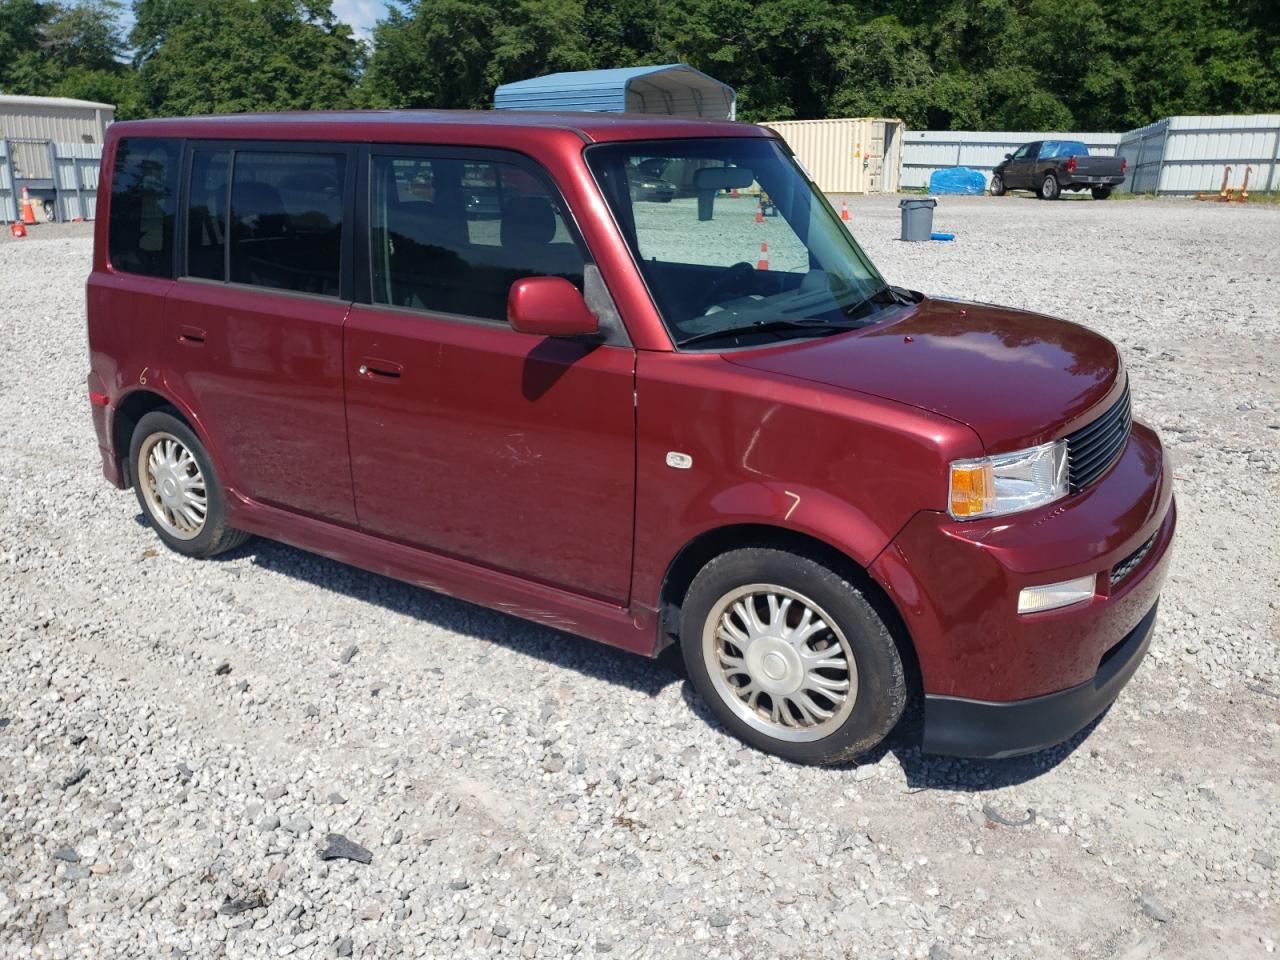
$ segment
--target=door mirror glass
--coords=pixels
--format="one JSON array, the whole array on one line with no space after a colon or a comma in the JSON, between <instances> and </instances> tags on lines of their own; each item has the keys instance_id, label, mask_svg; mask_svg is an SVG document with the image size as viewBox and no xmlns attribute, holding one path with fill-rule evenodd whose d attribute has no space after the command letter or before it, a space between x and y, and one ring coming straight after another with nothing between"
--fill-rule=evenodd
<instances>
[{"instance_id":1,"label":"door mirror glass","mask_svg":"<svg viewBox=\"0 0 1280 960\"><path fill-rule=\"evenodd\" d=\"M517 332L549 337L577 337L597 334L599 329L598 319L588 308L581 292L568 281L560 277L538 276L517 280L510 287L507 309L509 325Z\"/></svg>"}]
</instances>

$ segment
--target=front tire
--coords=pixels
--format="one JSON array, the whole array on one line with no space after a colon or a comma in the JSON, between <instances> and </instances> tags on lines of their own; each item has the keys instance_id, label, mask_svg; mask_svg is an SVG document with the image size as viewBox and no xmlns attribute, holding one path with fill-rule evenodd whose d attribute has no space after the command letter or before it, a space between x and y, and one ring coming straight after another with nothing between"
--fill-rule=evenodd
<instances>
[{"instance_id":1,"label":"front tire","mask_svg":"<svg viewBox=\"0 0 1280 960\"><path fill-rule=\"evenodd\" d=\"M801 764L831 764L846 761L875 748L894 727L906 706L907 690L901 658L887 627L856 585L829 567L808 556L765 547L732 550L713 559L693 580L683 604L680 647L691 681L718 719L738 738L759 749Z\"/></svg>"},{"instance_id":2,"label":"front tire","mask_svg":"<svg viewBox=\"0 0 1280 960\"><path fill-rule=\"evenodd\" d=\"M1044 177L1040 188L1039 195L1042 199L1051 201L1059 198L1061 193L1061 188L1059 183L1054 174L1050 173Z\"/></svg>"},{"instance_id":3,"label":"front tire","mask_svg":"<svg viewBox=\"0 0 1280 960\"><path fill-rule=\"evenodd\" d=\"M1006 192L1006 188L1002 176L997 173L992 176L990 184L990 192L993 197L1003 196Z\"/></svg>"},{"instance_id":4,"label":"front tire","mask_svg":"<svg viewBox=\"0 0 1280 960\"><path fill-rule=\"evenodd\" d=\"M208 454L197 436L183 421L169 412L157 410L143 416L134 431L130 447L130 462L133 484L142 512L163 543L171 550L189 557L208 558L236 547L247 541L249 534L227 526L223 491Z\"/></svg>"},{"instance_id":5,"label":"front tire","mask_svg":"<svg viewBox=\"0 0 1280 960\"><path fill-rule=\"evenodd\" d=\"M1091 194L1094 200L1106 200L1111 196L1112 188L1108 187L1095 187L1091 189Z\"/></svg>"}]
</instances>

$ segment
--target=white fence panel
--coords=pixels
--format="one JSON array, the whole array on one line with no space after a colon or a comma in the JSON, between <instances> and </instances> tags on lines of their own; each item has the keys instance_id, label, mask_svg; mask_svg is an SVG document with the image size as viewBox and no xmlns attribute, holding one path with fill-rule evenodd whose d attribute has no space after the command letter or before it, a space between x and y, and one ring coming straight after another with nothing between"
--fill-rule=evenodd
<instances>
[{"instance_id":1,"label":"white fence panel","mask_svg":"<svg viewBox=\"0 0 1280 960\"><path fill-rule=\"evenodd\" d=\"M58 219L63 221L79 219L92 221L96 213L96 200L101 152L101 146L96 144L57 143L55 147L55 182L57 190Z\"/></svg>"},{"instance_id":2,"label":"white fence panel","mask_svg":"<svg viewBox=\"0 0 1280 960\"><path fill-rule=\"evenodd\" d=\"M18 214L13 186L11 168L11 161L7 151L7 141L0 138L0 222L11 222L16 220Z\"/></svg>"},{"instance_id":3,"label":"white fence panel","mask_svg":"<svg viewBox=\"0 0 1280 960\"><path fill-rule=\"evenodd\" d=\"M1122 137L1116 133L929 131L907 131L903 138L902 187L927 188L930 175L937 170L961 166L978 170L989 176L992 169L1004 159L1005 154L1011 153L1024 143L1040 140L1066 140L1083 141L1094 155L1114 155Z\"/></svg>"},{"instance_id":4,"label":"white fence panel","mask_svg":"<svg viewBox=\"0 0 1280 960\"><path fill-rule=\"evenodd\" d=\"M1166 195L1191 195L1202 192L1215 193L1221 189L1225 173L1229 187L1240 189L1246 169L1250 167L1249 186L1250 193L1280 190L1280 114L1193 116L1172 117L1125 134L1119 151L1129 159L1131 176L1124 189L1137 193L1156 193Z\"/></svg>"},{"instance_id":5,"label":"white fence panel","mask_svg":"<svg viewBox=\"0 0 1280 960\"><path fill-rule=\"evenodd\" d=\"M54 200L57 220L93 220L96 215L96 204L102 144L33 142L15 143L0 137L0 222L13 222L20 218L19 195L14 183L31 186L33 201ZM52 170L27 171L51 175L22 183L22 173L18 168L17 147L21 147L27 163L34 156L44 156L46 165L52 160Z\"/></svg>"}]
</instances>

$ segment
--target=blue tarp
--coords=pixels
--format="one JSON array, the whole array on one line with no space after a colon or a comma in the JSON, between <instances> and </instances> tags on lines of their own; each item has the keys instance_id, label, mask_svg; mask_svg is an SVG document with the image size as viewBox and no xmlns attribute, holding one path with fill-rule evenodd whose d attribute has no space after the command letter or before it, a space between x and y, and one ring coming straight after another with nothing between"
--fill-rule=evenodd
<instances>
[{"instance_id":1,"label":"blue tarp","mask_svg":"<svg viewBox=\"0 0 1280 960\"><path fill-rule=\"evenodd\" d=\"M986 178L981 172L967 167L956 167L935 171L929 178L928 194L981 195L986 189Z\"/></svg>"}]
</instances>

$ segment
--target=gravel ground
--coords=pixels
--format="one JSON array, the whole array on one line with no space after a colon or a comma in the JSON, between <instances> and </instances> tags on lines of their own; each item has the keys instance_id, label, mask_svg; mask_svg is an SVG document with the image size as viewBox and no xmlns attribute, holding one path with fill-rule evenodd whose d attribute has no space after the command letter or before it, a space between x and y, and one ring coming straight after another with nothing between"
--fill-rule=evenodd
<instances>
[{"instance_id":1,"label":"gravel ground","mask_svg":"<svg viewBox=\"0 0 1280 960\"><path fill-rule=\"evenodd\" d=\"M1119 341L1130 367L1136 413L1159 428L1176 457L1181 535L1151 655L1113 709L1084 736L1036 757L987 764L921 756L905 735L859 766L801 769L741 748L696 704L673 657L650 662L260 540L216 562L190 562L165 551L140 521L134 499L102 482L84 391L83 288L91 249L86 227L38 226L26 240L0 244L0 957L459 956L1061 958L1257 957L1275 953L1280 846L1277 637L1280 301L1280 209L1162 201L1044 203L1014 197L942 200L934 226L957 233L955 243L899 244L896 197L851 201L852 228L890 280L928 291L1022 306L1082 320ZM360 845L331 860L331 833Z\"/></svg>"}]
</instances>

